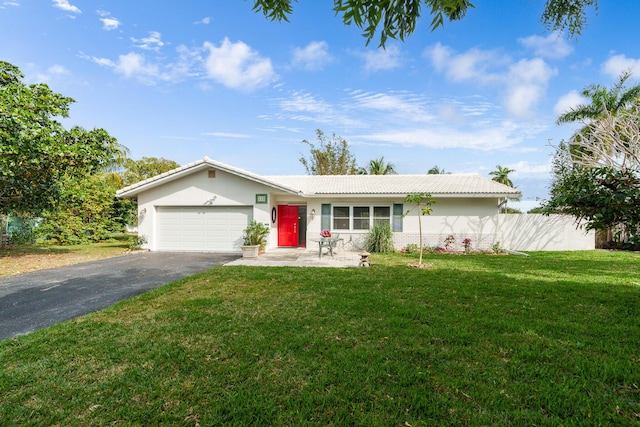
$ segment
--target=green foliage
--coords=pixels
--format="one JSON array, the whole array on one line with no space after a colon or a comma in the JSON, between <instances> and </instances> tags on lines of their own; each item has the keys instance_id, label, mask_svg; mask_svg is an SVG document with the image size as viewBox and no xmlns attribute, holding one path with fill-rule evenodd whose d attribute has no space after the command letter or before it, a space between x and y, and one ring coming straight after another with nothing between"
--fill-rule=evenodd
<instances>
[{"instance_id":1,"label":"green foliage","mask_svg":"<svg viewBox=\"0 0 640 427\"><path fill-rule=\"evenodd\" d=\"M360 168L358 172L360 174L379 175L383 175L396 174L396 173L393 163L388 163L384 161L384 157L380 157L379 159L374 159L370 160L369 164L366 168L364 167Z\"/></svg>"},{"instance_id":2,"label":"green foliage","mask_svg":"<svg viewBox=\"0 0 640 427\"><path fill-rule=\"evenodd\" d=\"M403 252L409 254L415 254L419 253L420 249L418 245L417 244L409 243L411 244L407 244L403 249Z\"/></svg>"},{"instance_id":3,"label":"green foliage","mask_svg":"<svg viewBox=\"0 0 640 427\"><path fill-rule=\"evenodd\" d=\"M117 188L107 175L88 176L80 180L76 180L68 178L63 181L64 188L54 209L48 212L43 216L44 222L38 229L38 233L45 239L64 245L76 244L99 241L107 238L114 232L122 232L127 222L129 208L124 207L131 201L115 199L114 195Z\"/></svg>"},{"instance_id":4,"label":"green foliage","mask_svg":"<svg viewBox=\"0 0 640 427\"><path fill-rule=\"evenodd\" d=\"M557 32L561 32L566 29L570 35L576 36L581 34L587 20L587 9L594 6L597 12L598 0L546 0L545 8L541 19L546 28L551 31Z\"/></svg>"},{"instance_id":5,"label":"green foliage","mask_svg":"<svg viewBox=\"0 0 640 427\"><path fill-rule=\"evenodd\" d=\"M369 252L376 253L381 253L394 252L395 250L393 242L393 236L390 225L389 223L377 223L371 228L366 237L364 245L365 249Z\"/></svg>"},{"instance_id":6,"label":"green foliage","mask_svg":"<svg viewBox=\"0 0 640 427\"><path fill-rule=\"evenodd\" d=\"M306 140L301 141L310 147L310 156L308 159L303 156L299 160L303 165L309 175L351 175L359 173L356 164L356 160L349 150L348 146L348 142L344 139L334 134L331 139L327 138L324 134L319 128L316 132L318 146Z\"/></svg>"},{"instance_id":7,"label":"green foliage","mask_svg":"<svg viewBox=\"0 0 640 427\"><path fill-rule=\"evenodd\" d=\"M85 130L77 126L67 131L55 118L68 117L69 107L74 100L51 91L46 84L35 84L27 85L22 82L23 75L18 68L7 62L0 61L0 213L37 216L53 207L65 188L61 183L64 177L81 177L101 170L123 157L124 148L103 129Z\"/></svg>"},{"instance_id":8,"label":"green foliage","mask_svg":"<svg viewBox=\"0 0 640 427\"><path fill-rule=\"evenodd\" d=\"M444 26L445 19L456 21L464 18L468 10L476 7L468 0L406 0L402 1L390 0L334 0L333 10L340 15L345 26L354 24L361 29L368 45L378 32L380 39L379 46L384 47L389 38L403 41L414 32L422 11L423 6L427 8L431 17L430 27L432 31ZM571 36L580 35L586 23L586 14L589 7L597 6L598 0L546 0L545 8L541 18L543 25L551 31L562 32L566 29ZM293 13L292 0L254 0L253 11L262 13L271 21L288 21L288 16Z\"/></svg>"},{"instance_id":9,"label":"green foliage","mask_svg":"<svg viewBox=\"0 0 640 427\"><path fill-rule=\"evenodd\" d=\"M36 230L39 220L31 218L10 216L8 219L8 225L7 230L9 238L9 242L12 244L22 244L33 243L36 239L37 235Z\"/></svg>"},{"instance_id":10,"label":"green foliage","mask_svg":"<svg viewBox=\"0 0 640 427\"><path fill-rule=\"evenodd\" d=\"M527 211L527 214L542 214L546 212L542 206L538 206L530 209Z\"/></svg>"},{"instance_id":11,"label":"green foliage","mask_svg":"<svg viewBox=\"0 0 640 427\"><path fill-rule=\"evenodd\" d=\"M610 167L594 167L590 168L575 166L557 176L550 189L551 199L544 204L545 213L553 213L558 212L573 215L580 221L586 221L586 229L594 229L621 228L634 244L640 244L640 178L630 170L623 170Z\"/></svg>"},{"instance_id":12,"label":"green foliage","mask_svg":"<svg viewBox=\"0 0 640 427\"><path fill-rule=\"evenodd\" d=\"M181 166L175 161L162 158L148 157L143 157L139 160L127 159L124 164L123 181L123 186L128 186L149 178L156 176L174 169Z\"/></svg>"},{"instance_id":13,"label":"green foliage","mask_svg":"<svg viewBox=\"0 0 640 427\"><path fill-rule=\"evenodd\" d=\"M444 168L439 168L436 164L435 166L428 170L427 173L428 174L432 175L435 174L450 174L450 172L446 172Z\"/></svg>"},{"instance_id":14,"label":"green foliage","mask_svg":"<svg viewBox=\"0 0 640 427\"><path fill-rule=\"evenodd\" d=\"M508 174L516 171L508 168L509 167L503 167L497 164L496 169L488 174L493 177L492 180L501 184L506 185L510 187L514 187L513 183L509 177Z\"/></svg>"},{"instance_id":15,"label":"green foliage","mask_svg":"<svg viewBox=\"0 0 640 427\"><path fill-rule=\"evenodd\" d=\"M431 198L431 194L427 193L420 193L416 194L410 194L406 196L404 202L412 207L404 213L405 218L413 209L418 209L419 213L418 217L419 223L419 264L422 265L423 253L423 243L422 220L422 215L430 215L432 212L432 205L438 202L436 200Z\"/></svg>"},{"instance_id":16,"label":"green foliage","mask_svg":"<svg viewBox=\"0 0 640 427\"><path fill-rule=\"evenodd\" d=\"M266 239L270 232L270 228L266 225L257 221L253 220L245 229L243 233L244 245L259 245L263 248L266 244Z\"/></svg>"},{"instance_id":17,"label":"green foliage","mask_svg":"<svg viewBox=\"0 0 640 427\"><path fill-rule=\"evenodd\" d=\"M135 236L130 236L129 247L130 250L139 250L144 244L148 243L146 236L142 235L137 235Z\"/></svg>"}]
</instances>

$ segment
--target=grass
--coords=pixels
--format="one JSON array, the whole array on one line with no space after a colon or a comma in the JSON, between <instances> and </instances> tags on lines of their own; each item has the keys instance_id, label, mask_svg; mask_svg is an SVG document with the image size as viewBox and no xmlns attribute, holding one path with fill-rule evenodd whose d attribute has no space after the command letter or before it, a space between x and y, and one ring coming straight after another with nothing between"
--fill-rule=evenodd
<instances>
[{"instance_id":1,"label":"grass","mask_svg":"<svg viewBox=\"0 0 640 427\"><path fill-rule=\"evenodd\" d=\"M122 255L129 251L130 237L125 234L115 235L110 241L90 244L69 246L61 246L46 244L35 244L13 245L0 247L0 277L60 266L79 263Z\"/></svg>"},{"instance_id":2,"label":"grass","mask_svg":"<svg viewBox=\"0 0 640 427\"><path fill-rule=\"evenodd\" d=\"M428 255L434 269L406 268L416 255L372 255L372 267L357 269L220 267L175 283L94 314L25 336L0 342L0 424L5 425L375 425L387 426L474 425L638 425L640 418L640 257L637 253L577 252L569 253L534 253L531 257Z\"/></svg>"}]
</instances>

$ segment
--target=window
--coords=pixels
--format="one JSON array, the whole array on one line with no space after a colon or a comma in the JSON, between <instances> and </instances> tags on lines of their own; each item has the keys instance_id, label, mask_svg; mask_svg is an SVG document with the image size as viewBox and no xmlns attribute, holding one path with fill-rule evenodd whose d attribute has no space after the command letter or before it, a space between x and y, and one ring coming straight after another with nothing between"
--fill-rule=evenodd
<instances>
[{"instance_id":1,"label":"window","mask_svg":"<svg viewBox=\"0 0 640 427\"><path fill-rule=\"evenodd\" d=\"M350 210L348 206L344 207L339 207L337 206L333 208L333 230L349 230L349 222L350 218L349 211Z\"/></svg>"},{"instance_id":2,"label":"window","mask_svg":"<svg viewBox=\"0 0 640 427\"><path fill-rule=\"evenodd\" d=\"M353 230L368 230L370 222L370 213L369 207L353 207Z\"/></svg>"},{"instance_id":3,"label":"window","mask_svg":"<svg viewBox=\"0 0 640 427\"><path fill-rule=\"evenodd\" d=\"M365 231L370 229L375 224L387 224L391 226L393 231L402 231L402 204L397 204L385 206L332 206L329 204L322 204L322 229L328 229L331 224L331 230L342 230Z\"/></svg>"},{"instance_id":4,"label":"window","mask_svg":"<svg viewBox=\"0 0 640 427\"><path fill-rule=\"evenodd\" d=\"M373 207L374 221L374 225L383 224L390 224L391 217L390 215L391 209L387 205L383 207Z\"/></svg>"}]
</instances>

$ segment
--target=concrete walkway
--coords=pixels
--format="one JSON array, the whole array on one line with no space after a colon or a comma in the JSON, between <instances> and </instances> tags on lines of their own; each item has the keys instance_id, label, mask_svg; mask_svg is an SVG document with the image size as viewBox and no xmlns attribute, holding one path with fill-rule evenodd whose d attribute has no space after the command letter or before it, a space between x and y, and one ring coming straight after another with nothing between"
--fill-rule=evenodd
<instances>
[{"instance_id":1,"label":"concrete walkway","mask_svg":"<svg viewBox=\"0 0 640 427\"><path fill-rule=\"evenodd\" d=\"M307 267L358 267L360 260L360 251L349 251L342 249L335 249L333 259L324 249L322 258L319 258L318 251L310 248L275 248L267 251L256 259L251 259L241 258L225 264L227 266L284 266Z\"/></svg>"}]
</instances>

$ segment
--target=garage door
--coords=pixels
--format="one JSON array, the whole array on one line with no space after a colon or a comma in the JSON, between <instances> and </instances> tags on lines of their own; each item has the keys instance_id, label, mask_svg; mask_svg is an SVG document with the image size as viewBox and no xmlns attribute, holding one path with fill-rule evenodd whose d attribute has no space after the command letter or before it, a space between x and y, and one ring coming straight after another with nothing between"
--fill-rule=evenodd
<instances>
[{"instance_id":1,"label":"garage door","mask_svg":"<svg viewBox=\"0 0 640 427\"><path fill-rule=\"evenodd\" d=\"M158 207L157 212L157 244L158 250L167 251L200 251L237 252L241 251L243 231L252 220L253 207Z\"/></svg>"}]
</instances>

